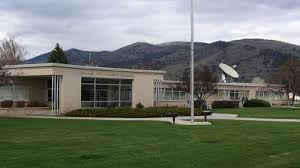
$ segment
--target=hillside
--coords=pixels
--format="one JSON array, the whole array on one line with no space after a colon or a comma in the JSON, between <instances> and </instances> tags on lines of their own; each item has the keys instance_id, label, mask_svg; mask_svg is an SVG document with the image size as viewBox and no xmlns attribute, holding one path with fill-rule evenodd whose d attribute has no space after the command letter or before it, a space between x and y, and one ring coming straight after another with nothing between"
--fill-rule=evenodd
<instances>
[{"instance_id":1,"label":"hillside","mask_svg":"<svg viewBox=\"0 0 300 168\"><path fill-rule=\"evenodd\" d=\"M291 56L300 57L300 46L278 41L258 39L244 39L227 42L219 41L212 43L195 43L195 65L198 66L202 64L208 65L217 71L218 69L217 65L221 62L238 65L237 70L241 76L240 81L247 82L251 81L255 77L260 77L267 80L272 76L273 72L277 71L280 66ZM175 80L179 79L184 69L188 67L190 46L188 42L171 42L161 44L135 43L124 47L114 51L101 51L99 52L83 51L76 49L72 49L65 51L69 61L71 64L80 65L91 65L107 67L144 69L166 70L167 74L166 78ZM43 63L47 62L50 53L47 53L26 61L26 63Z\"/></svg>"}]
</instances>

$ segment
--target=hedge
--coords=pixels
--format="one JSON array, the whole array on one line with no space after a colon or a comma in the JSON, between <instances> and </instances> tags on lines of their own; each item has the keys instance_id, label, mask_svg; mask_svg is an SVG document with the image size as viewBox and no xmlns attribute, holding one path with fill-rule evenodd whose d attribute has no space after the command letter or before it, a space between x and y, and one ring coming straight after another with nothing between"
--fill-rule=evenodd
<instances>
[{"instance_id":1,"label":"hedge","mask_svg":"<svg viewBox=\"0 0 300 168\"><path fill-rule=\"evenodd\" d=\"M245 102L244 107L271 107L271 104L268 102L264 100L258 99L250 99L252 100L247 100L249 101Z\"/></svg>"},{"instance_id":2,"label":"hedge","mask_svg":"<svg viewBox=\"0 0 300 168\"><path fill-rule=\"evenodd\" d=\"M179 116L189 116L190 114L190 109L188 108L167 107L152 107L150 108L141 108L143 109L135 108L111 108L91 109L81 109L70 112L65 114L65 116L76 117L111 117L130 118L138 118L159 117L165 117L170 116L171 113L175 114Z\"/></svg>"},{"instance_id":3,"label":"hedge","mask_svg":"<svg viewBox=\"0 0 300 168\"><path fill-rule=\"evenodd\" d=\"M15 101L15 106L19 108L24 108L26 104L26 102L24 101L17 101L16 103Z\"/></svg>"},{"instance_id":4,"label":"hedge","mask_svg":"<svg viewBox=\"0 0 300 168\"><path fill-rule=\"evenodd\" d=\"M37 101L30 101L32 102L28 102L27 107L48 107L48 105Z\"/></svg>"},{"instance_id":5,"label":"hedge","mask_svg":"<svg viewBox=\"0 0 300 168\"><path fill-rule=\"evenodd\" d=\"M13 104L13 101L11 100L6 100L1 102L0 103L2 108L12 108Z\"/></svg>"},{"instance_id":6,"label":"hedge","mask_svg":"<svg viewBox=\"0 0 300 168\"><path fill-rule=\"evenodd\" d=\"M238 108L239 106L239 102L237 101L215 101L212 103L212 107L213 109L220 108Z\"/></svg>"}]
</instances>

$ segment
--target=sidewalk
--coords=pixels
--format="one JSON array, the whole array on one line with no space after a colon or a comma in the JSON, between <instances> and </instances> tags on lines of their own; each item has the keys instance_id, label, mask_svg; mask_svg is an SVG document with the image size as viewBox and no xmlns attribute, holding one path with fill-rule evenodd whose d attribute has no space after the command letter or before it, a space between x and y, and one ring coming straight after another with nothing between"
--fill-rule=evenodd
<instances>
[{"instance_id":1,"label":"sidewalk","mask_svg":"<svg viewBox=\"0 0 300 168\"><path fill-rule=\"evenodd\" d=\"M151 118L104 118L84 117L69 117L59 116L61 117L53 116L27 116L26 118L47 119L55 119L76 120L91 120L112 121L158 121L172 123L172 119L171 117ZM227 120L248 121L253 121L274 122L289 122L300 123L300 119L281 119L261 118L241 118L234 114L220 114L218 113L208 117L208 120ZM191 117L188 116L184 117L177 117L175 123L179 125L211 125L211 123L209 122L203 122L205 121L191 123L189 118ZM203 120L204 116L195 116L195 120Z\"/></svg>"},{"instance_id":2,"label":"sidewalk","mask_svg":"<svg viewBox=\"0 0 300 168\"><path fill-rule=\"evenodd\" d=\"M172 123L172 118L170 117L152 118L104 118L86 117L69 117L59 116L61 117L53 116L26 116L26 118L41 119L54 119L73 120L90 120L109 121L158 121ZM177 117L176 120L175 124L180 125L211 125L211 123L209 122L196 122L192 123L189 121L190 117ZM196 121L197 120L203 119L203 117L195 117Z\"/></svg>"}]
</instances>

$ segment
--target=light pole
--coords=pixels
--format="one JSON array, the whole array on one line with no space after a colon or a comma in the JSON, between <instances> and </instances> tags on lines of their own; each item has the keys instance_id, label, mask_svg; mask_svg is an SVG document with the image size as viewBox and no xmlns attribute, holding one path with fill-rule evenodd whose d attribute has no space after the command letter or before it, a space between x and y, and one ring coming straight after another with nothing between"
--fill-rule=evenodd
<instances>
[{"instance_id":1,"label":"light pole","mask_svg":"<svg viewBox=\"0 0 300 168\"><path fill-rule=\"evenodd\" d=\"M191 0L191 54L190 71L190 97L191 113L191 121L193 124L194 120L194 0Z\"/></svg>"}]
</instances>

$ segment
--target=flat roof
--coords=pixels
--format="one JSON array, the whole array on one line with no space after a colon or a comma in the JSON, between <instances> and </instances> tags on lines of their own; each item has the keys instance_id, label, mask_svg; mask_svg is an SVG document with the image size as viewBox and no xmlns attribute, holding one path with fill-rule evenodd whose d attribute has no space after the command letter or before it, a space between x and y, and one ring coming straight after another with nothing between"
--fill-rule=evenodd
<instances>
[{"instance_id":1,"label":"flat roof","mask_svg":"<svg viewBox=\"0 0 300 168\"><path fill-rule=\"evenodd\" d=\"M216 85L223 86L221 85L226 86L241 86L256 87L261 87L272 86L276 87L276 86L280 87L283 85L275 84L271 84L265 83L265 84L249 83L219 83Z\"/></svg>"},{"instance_id":2,"label":"flat roof","mask_svg":"<svg viewBox=\"0 0 300 168\"><path fill-rule=\"evenodd\" d=\"M184 83L182 81L178 81L166 80L162 80L162 83L171 84L179 84Z\"/></svg>"},{"instance_id":3,"label":"flat roof","mask_svg":"<svg viewBox=\"0 0 300 168\"><path fill-rule=\"evenodd\" d=\"M282 85L276 84L266 84L268 83L264 84L250 83L239 83L233 82L235 83L216 83L218 87L219 86L237 86L246 87L244 86L249 87L265 87L269 86L278 87L282 87ZM179 84L183 82L179 81L165 80L164 80L161 82L168 84Z\"/></svg>"},{"instance_id":4,"label":"flat roof","mask_svg":"<svg viewBox=\"0 0 300 168\"><path fill-rule=\"evenodd\" d=\"M15 69L34 68L42 68L47 67L52 68L50 67L63 68L67 68L85 70L92 70L107 71L124 72L143 73L151 73L162 74L166 74L166 71L154 70L146 70L132 69L114 68L100 67L84 66L67 64L51 63L44 63L40 64L29 64L11 65L7 65L2 68L7 70L11 69Z\"/></svg>"}]
</instances>

